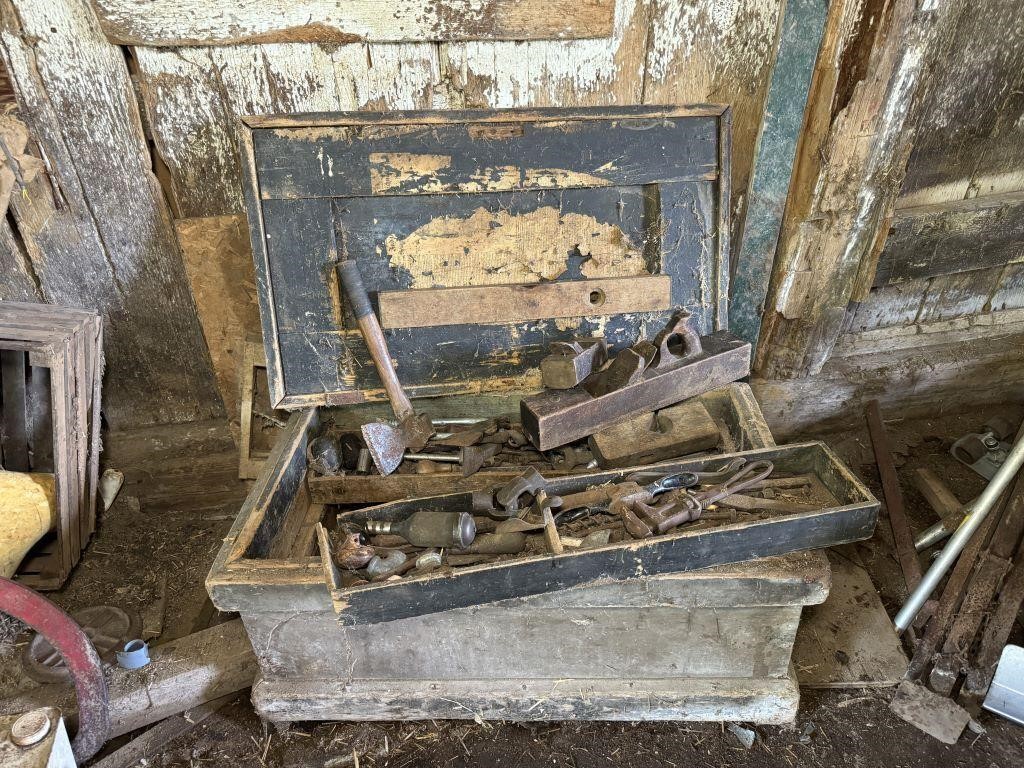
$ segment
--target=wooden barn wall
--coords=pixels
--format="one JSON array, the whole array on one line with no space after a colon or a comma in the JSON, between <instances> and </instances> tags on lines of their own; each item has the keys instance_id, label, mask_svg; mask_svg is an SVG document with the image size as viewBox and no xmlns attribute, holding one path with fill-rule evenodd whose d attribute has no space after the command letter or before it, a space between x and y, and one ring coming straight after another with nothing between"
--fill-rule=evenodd
<instances>
[{"instance_id":1,"label":"wooden barn wall","mask_svg":"<svg viewBox=\"0 0 1024 768\"><path fill-rule=\"evenodd\" d=\"M310 23L296 3L190 0L0 0L0 43L22 111L47 167L0 224L1 297L100 307L108 323L107 415L114 426L213 418L237 410L238 370L245 339L260 334L240 186L238 116L247 114L345 110L440 109L715 102L733 107L732 234L738 266L748 203L758 224L751 246L746 333L756 338L762 297L766 308L754 384L774 428L787 435L876 395L894 406L921 408L947 397L950 408L977 396L963 381L985 381L984 398L1019 396L1024 319L1022 93L1024 10L1009 0L832 0L825 17L821 0L460 0L302 1L320 15ZM818 38L805 27L811 8L824 31L813 75L790 187L769 176L751 186L754 165L772 174L774 98L790 112L780 125L795 123L803 102L783 99L788 83L808 80L779 54L780 39L796 41L808 63Z\"/></svg>"},{"instance_id":2,"label":"wooden barn wall","mask_svg":"<svg viewBox=\"0 0 1024 768\"><path fill-rule=\"evenodd\" d=\"M982 402L1000 402L1024 398L1024 186L1024 6L1010 0L955 0L928 4L891 0L834 3L816 70L769 296L769 308L757 353L758 375L751 383L775 432L781 437L830 421L857 419L866 400L878 397L888 411L901 414L955 412ZM868 107L863 114L902 114L903 124L885 164L872 169L870 154L835 173L844 122L852 128L845 141L861 140L866 122L848 121L849 110L859 102ZM889 82L867 77L894 54L917 57L916 71L900 65ZM862 20L836 36L860 6ZM871 198L892 200L871 209L860 205ZM844 189L857 195L856 207L844 203Z\"/></svg>"},{"instance_id":3,"label":"wooden barn wall","mask_svg":"<svg viewBox=\"0 0 1024 768\"><path fill-rule=\"evenodd\" d=\"M244 222L238 151L239 115L349 110L447 109L717 102L732 104L734 219L737 235L775 53L781 7L780 0L680 2L676 0L616 0L609 39L371 43L270 43L197 46L131 46L128 51L156 153L164 169L187 263L206 264L205 270L189 272L221 390L233 415L243 337L260 335L253 293L238 286L254 286L251 264L238 250L245 242L232 236ZM208 239L232 244L222 250L202 248ZM237 285L216 276L232 275Z\"/></svg>"},{"instance_id":4,"label":"wooden barn wall","mask_svg":"<svg viewBox=\"0 0 1024 768\"><path fill-rule=\"evenodd\" d=\"M955 3L956 12L941 31L932 51L928 87L918 109L914 144L889 235L875 273L870 295L851 312L848 330L853 333L950 321L972 322L976 317L1024 308L1024 5L1012 0L979 0Z\"/></svg>"},{"instance_id":5,"label":"wooden barn wall","mask_svg":"<svg viewBox=\"0 0 1024 768\"><path fill-rule=\"evenodd\" d=\"M2 298L31 299L101 311L105 324L104 414L111 426L208 419L225 413L214 382L208 353L184 271L170 212L153 170L137 104L122 51L107 42L90 7L82 0L0 0L0 41L6 69L44 171L15 192L0 234L0 260L6 279Z\"/></svg>"}]
</instances>

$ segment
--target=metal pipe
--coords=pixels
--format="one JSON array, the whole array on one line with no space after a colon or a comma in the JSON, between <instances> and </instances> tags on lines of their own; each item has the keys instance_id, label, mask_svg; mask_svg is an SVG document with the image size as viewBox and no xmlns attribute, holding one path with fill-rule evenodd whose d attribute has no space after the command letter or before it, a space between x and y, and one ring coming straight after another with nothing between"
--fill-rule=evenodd
<instances>
[{"instance_id":1,"label":"metal pipe","mask_svg":"<svg viewBox=\"0 0 1024 768\"><path fill-rule=\"evenodd\" d=\"M965 517L940 554L895 617L896 632L901 633L909 627L931 594L990 512L996 501L1024 463L1024 435L1020 435L1002 465L971 507Z\"/></svg>"},{"instance_id":2,"label":"metal pipe","mask_svg":"<svg viewBox=\"0 0 1024 768\"><path fill-rule=\"evenodd\" d=\"M952 534L961 523L966 515L970 512L977 500L972 500L958 512L947 516L924 531L916 538L914 543L916 551L921 552L938 543Z\"/></svg>"},{"instance_id":3,"label":"metal pipe","mask_svg":"<svg viewBox=\"0 0 1024 768\"><path fill-rule=\"evenodd\" d=\"M404 456L405 459L414 460L427 460L445 463L462 463L462 458L461 454L431 453L417 453L407 452Z\"/></svg>"}]
</instances>

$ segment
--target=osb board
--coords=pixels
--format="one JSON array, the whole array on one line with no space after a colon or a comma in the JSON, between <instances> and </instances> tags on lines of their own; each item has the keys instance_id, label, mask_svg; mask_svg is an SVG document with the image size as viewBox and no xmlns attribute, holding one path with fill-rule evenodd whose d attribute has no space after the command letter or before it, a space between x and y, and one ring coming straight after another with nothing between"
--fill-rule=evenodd
<instances>
[{"instance_id":1,"label":"osb board","mask_svg":"<svg viewBox=\"0 0 1024 768\"><path fill-rule=\"evenodd\" d=\"M251 130L250 224L256 261L270 383L275 407L294 408L383 398L379 378L339 292L334 266L340 258L356 260L371 298L381 291L528 284L659 275L670 277L669 306L689 308L702 334L727 328L728 213L722 179L728 168L728 111L703 104L696 107L548 110L316 114L299 117L246 118ZM668 321L669 311L604 313L600 307L580 316L478 325L468 321L432 328L392 328L384 333L402 381L415 397L536 386L538 363L552 340L602 335L614 350L655 333Z\"/></svg>"},{"instance_id":2,"label":"osb board","mask_svg":"<svg viewBox=\"0 0 1024 768\"><path fill-rule=\"evenodd\" d=\"M299 42L338 44L360 41L390 41L498 39L526 40L531 39L604 37L610 32L615 0L344 0L265 0L256 4L247 0L220 0L216 4L203 0L91 0L104 31L113 43L163 46Z\"/></svg>"},{"instance_id":3,"label":"osb board","mask_svg":"<svg viewBox=\"0 0 1024 768\"><path fill-rule=\"evenodd\" d=\"M837 551L829 551L829 560L832 570L832 587L825 603L805 607L793 652L793 660L800 685L813 688L880 687L897 685L907 671L907 660L898 637L866 570Z\"/></svg>"},{"instance_id":4,"label":"osb board","mask_svg":"<svg viewBox=\"0 0 1024 768\"><path fill-rule=\"evenodd\" d=\"M201 218L175 220L185 268L212 361L218 389L229 417L233 435L237 441L240 385L239 376L246 338L260 336L260 323L253 264L246 221L241 215Z\"/></svg>"}]
</instances>

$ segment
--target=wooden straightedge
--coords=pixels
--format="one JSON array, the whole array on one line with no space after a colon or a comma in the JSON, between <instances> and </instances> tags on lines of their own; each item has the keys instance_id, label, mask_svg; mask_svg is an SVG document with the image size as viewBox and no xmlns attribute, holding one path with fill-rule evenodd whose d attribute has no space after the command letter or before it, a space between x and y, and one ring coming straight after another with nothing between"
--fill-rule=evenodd
<instances>
[{"instance_id":1,"label":"wooden straightedge","mask_svg":"<svg viewBox=\"0 0 1024 768\"><path fill-rule=\"evenodd\" d=\"M489 324L588 316L615 315L630 312L659 312L671 309L671 278L666 275L640 276L555 282L393 291L382 291L377 295L382 328L408 328L471 324Z\"/></svg>"}]
</instances>

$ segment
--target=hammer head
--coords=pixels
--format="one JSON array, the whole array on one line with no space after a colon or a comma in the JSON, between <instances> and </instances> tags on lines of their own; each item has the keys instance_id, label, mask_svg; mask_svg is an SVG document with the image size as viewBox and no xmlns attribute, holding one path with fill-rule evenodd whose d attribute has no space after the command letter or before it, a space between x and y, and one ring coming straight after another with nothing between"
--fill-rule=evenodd
<instances>
[{"instance_id":1,"label":"hammer head","mask_svg":"<svg viewBox=\"0 0 1024 768\"><path fill-rule=\"evenodd\" d=\"M362 435L374 463L381 475L389 475L399 466L407 450L417 451L425 446L434 430L429 418L413 413L400 420L397 426L379 422L364 424L361 429Z\"/></svg>"},{"instance_id":2,"label":"hammer head","mask_svg":"<svg viewBox=\"0 0 1024 768\"><path fill-rule=\"evenodd\" d=\"M495 444L486 444L478 446L470 446L463 448L461 452L462 464L462 477L468 477L481 469L485 462L497 454L501 450L501 445Z\"/></svg>"}]
</instances>

